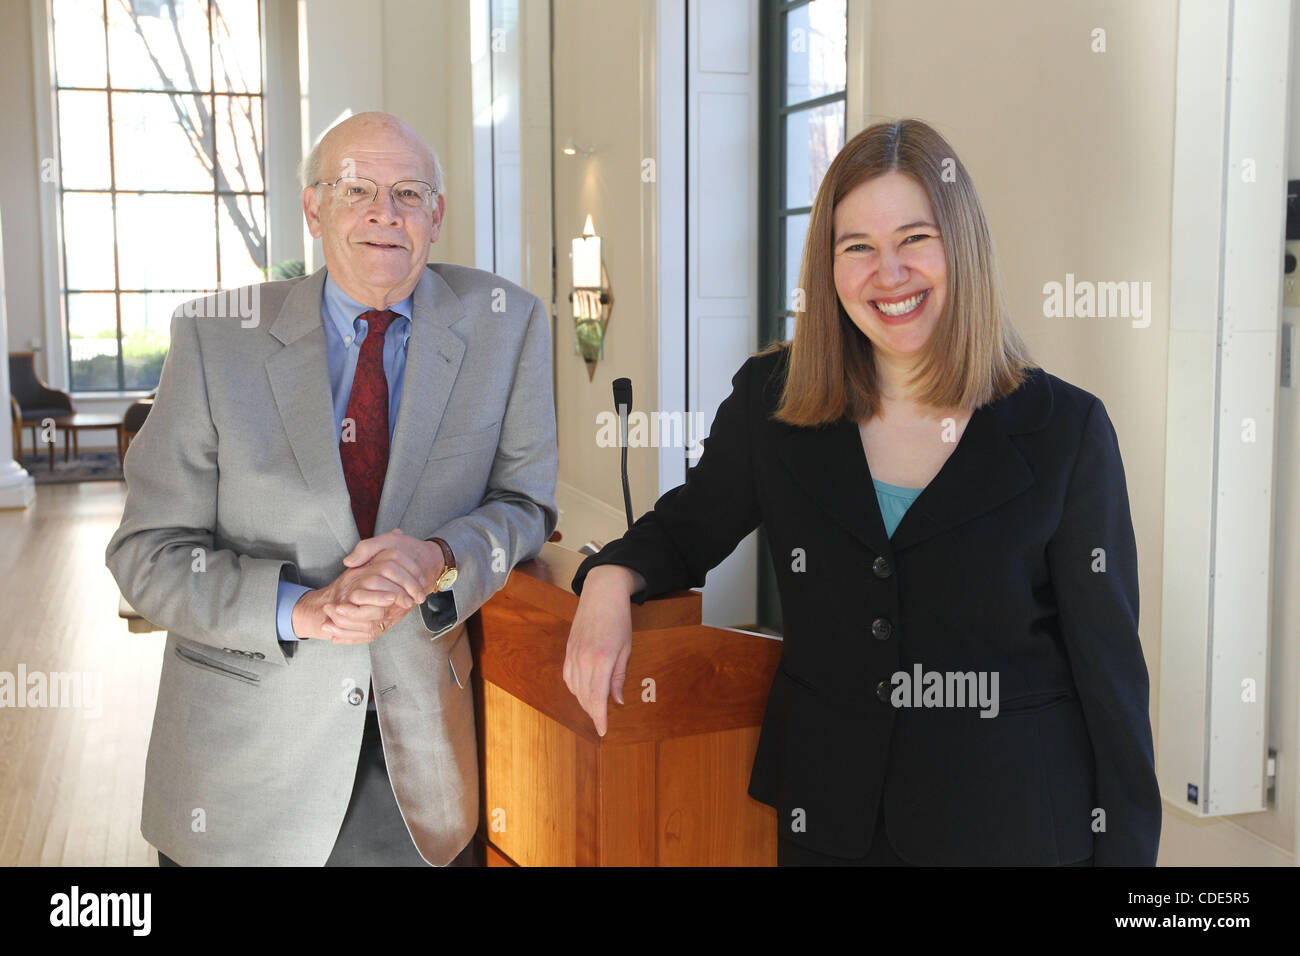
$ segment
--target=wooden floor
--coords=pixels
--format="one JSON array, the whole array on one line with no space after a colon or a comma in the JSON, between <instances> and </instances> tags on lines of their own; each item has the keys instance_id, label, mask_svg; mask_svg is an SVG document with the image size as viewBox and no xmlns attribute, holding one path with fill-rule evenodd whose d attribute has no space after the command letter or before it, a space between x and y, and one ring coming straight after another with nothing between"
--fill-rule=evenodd
<instances>
[{"instance_id":1,"label":"wooden floor","mask_svg":"<svg viewBox=\"0 0 1300 956\"><path fill-rule=\"evenodd\" d=\"M78 674L84 690L99 684L99 716L86 707L0 707L0 865L156 865L156 857L139 832L144 765L158 685L164 634L132 634L117 615L118 589L104 562L104 550L121 517L126 488L120 481L38 487L36 501L25 510L0 510L0 670L18 677L20 664L28 672Z\"/></svg>"}]
</instances>

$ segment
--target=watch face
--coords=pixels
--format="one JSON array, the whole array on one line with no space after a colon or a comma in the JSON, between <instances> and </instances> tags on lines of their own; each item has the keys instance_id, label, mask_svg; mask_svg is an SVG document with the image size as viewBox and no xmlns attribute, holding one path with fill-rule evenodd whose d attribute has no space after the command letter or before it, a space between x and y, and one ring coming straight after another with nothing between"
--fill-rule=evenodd
<instances>
[{"instance_id":1,"label":"watch face","mask_svg":"<svg viewBox=\"0 0 1300 956\"><path fill-rule=\"evenodd\" d=\"M458 576L458 570L455 568L447 568L440 576L437 583L439 591L445 591L453 586Z\"/></svg>"}]
</instances>

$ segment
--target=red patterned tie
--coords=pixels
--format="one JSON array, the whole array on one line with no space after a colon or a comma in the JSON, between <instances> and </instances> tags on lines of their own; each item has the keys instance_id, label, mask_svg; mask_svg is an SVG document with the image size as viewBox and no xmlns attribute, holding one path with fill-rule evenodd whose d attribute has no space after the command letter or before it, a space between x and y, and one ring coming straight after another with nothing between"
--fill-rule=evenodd
<instances>
[{"instance_id":1,"label":"red patterned tie","mask_svg":"<svg viewBox=\"0 0 1300 956\"><path fill-rule=\"evenodd\" d=\"M361 346L353 380L339 449L344 475L350 494L352 508L358 532L362 539L373 537L378 507L388 463L389 447L389 390L383 363L384 335L397 315L389 310L364 312L360 317L368 322L368 331ZM348 441L347 418L353 422L353 441Z\"/></svg>"}]
</instances>

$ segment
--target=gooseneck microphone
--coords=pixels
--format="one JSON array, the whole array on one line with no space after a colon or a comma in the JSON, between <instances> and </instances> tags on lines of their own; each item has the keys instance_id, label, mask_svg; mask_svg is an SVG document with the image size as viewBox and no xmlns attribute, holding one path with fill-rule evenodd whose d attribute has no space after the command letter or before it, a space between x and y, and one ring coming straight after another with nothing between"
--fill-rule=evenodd
<instances>
[{"instance_id":1,"label":"gooseneck microphone","mask_svg":"<svg viewBox=\"0 0 1300 956\"><path fill-rule=\"evenodd\" d=\"M621 474L627 526L631 528L633 523L627 465L628 447L628 418L632 403L632 384L629 378L623 377L613 381L613 397L619 417L619 438L621 449Z\"/></svg>"}]
</instances>

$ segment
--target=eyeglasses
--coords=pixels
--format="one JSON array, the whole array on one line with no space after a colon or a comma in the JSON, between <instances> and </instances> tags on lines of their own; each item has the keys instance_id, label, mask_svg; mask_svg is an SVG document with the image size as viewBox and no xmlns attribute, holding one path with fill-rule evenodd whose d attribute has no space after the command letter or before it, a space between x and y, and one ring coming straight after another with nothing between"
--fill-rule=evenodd
<instances>
[{"instance_id":1,"label":"eyeglasses","mask_svg":"<svg viewBox=\"0 0 1300 956\"><path fill-rule=\"evenodd\" d=\"M373 180L357 177L342 177L334 182L316 182L314 186L329 186L334 187L336 199L343 204L349 206L368 203L374 201L378 193L379 186ZM407 180L395 183L391 186L387 187L398 204L411 209L431 208L436 191L432 185L423 181Z\"/></svg>"}]
</instances>

